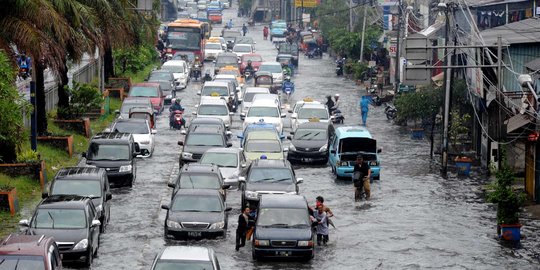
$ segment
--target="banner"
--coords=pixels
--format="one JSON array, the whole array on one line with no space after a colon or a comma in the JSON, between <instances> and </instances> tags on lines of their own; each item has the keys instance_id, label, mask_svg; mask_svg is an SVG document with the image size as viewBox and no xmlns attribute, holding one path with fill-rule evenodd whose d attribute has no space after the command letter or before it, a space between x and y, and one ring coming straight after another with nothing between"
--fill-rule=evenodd
<instances>
[{"instance_id":1,"label":"banner","mask_svg":"<svg viewBox=\"0 0 540 270\"><path fill-rule=\"evenodd\" d=\"M310 8L316 7L320 4L320 0L295 0L295 7L299 7Z\"/></svg>"}]
</instances>

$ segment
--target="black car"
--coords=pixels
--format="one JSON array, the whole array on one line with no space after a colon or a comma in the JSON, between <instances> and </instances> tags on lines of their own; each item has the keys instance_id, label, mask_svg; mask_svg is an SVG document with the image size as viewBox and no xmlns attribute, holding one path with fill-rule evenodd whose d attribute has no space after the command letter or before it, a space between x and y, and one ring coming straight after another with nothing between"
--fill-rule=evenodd
<instances>
[{"instance_id":1,"label":"black car","mask_svg":"<svg viewBox=\"0 0 540 270\"><path fill-rule=\"evenodd\" d=\"M134 141L132 134L128 133L97 133L91 140L89 144L88 151L82 154L86 159L86 165L92 167L104 168L107 173L108 179L111 185L123 185L132 186L136 176L136 156L140 154L140 150L138 145Z\"/></svg>"},{"instance_id":2,"label":"black car","mask_svg":"<svg viewBox=\"0 0 540 270\"><path fill-rule=\"evenodd\" d=\"M223 29L221 33L221 37L223 37L227 43L227 49L231 51L235 44L235 38L243 35L242 34L240 31L241 30L233 29Z\"/></svg>"},{"instance_id":3,"label":"black car","mask_svg":"<svg viewBox=\"0 0 540 270\"><path fill-rule=\"evenodd\" d=\"M219 118L204 117L200 117L198 118L192 118L187 127L187 131L183 130L180 132L184 135L185 135L192 129L194 129L199 126L216 126L222 129L228 138L232 135L232 131L227 131L228 127L229 126L225 124L223 120Z\"/></svg>"},{"instance_id":4,"label":"black car","mask_svg":"<svg viewBox=\"0 0 540 270\"><path fill-rule=\"evenodd\" d=\"M312 259L314 255L314 234L311 225L311 221L307 203L304 197L299 195L283 195L267 194L262 196L258 207L255 227L253 235L252 248L252 257L256 260L262 258L273 258L277 257L284 258L300 258L306 260Z\"/></svg>"},{"instance_id":5,"label":"black car","mask_svg":"<svg viewBox=\"0 0 540 270\"><path fill-rule=\"evenodd\" d=\"M184 141L178 141L178 144L182 146L182 150L180 155L179 162L180 168L185 163L198 161L206 150L215 147L231 147L232 143L228 141L227 136L221 128L216 126L201 126L203 125L191 128L186 135Z\"/></svg>"},{"instance_id":6,"label":"black car","mask_svg":"<svg viewBox=\"0 0 540 270\"><path fill-rule=\"evenodd\" d=\"M48 192L43 193L42 197L45 198L56 195L77 195L91 198L96 208L97 215L101 224L100 229L102 233L105 231L106 226L110 219L110 201L112 198L112 194L110 190L108 179L105 169L101 168L81 167L69 167L60 169L51 183Z\"/></svg>"},{"instance_id":7,"label":"black car","mask_svg":"<svg viewBox=\"0 0 540 270\"><path fill-rule=\"evenodd\" d=\"M187 163L182 167L178 176L174 183L168 183L169 187L173 188L173 197L177 190L182 189L205 189L218 190L226 200L226 191L231 185L224 185L224 181L218 166L213 164Z\"/></svg>"},{"instance_id":8,"label":"black car","mask_svg":"<svg viewBox=\"0 0 540 270\"><path fill-rule=\"evenodd\" d=\"M162 91L166 96L164 100L164 105L170 105L172 98L176 98L176 93L175 89L179 83L175 82L174 77L172 72L168 70L155 70L150 73L148 79L144 80L150 82L159 83Z\"/></svg>"},{"instance_id":9,"label":"black car","mask_svg":"<svg viewBox=\"0 0 540 270\"><path fill-rule=\"evenodd\" d=\"M218 74L220 68L227 66L239 67L238 58L237 53L225 52L223 53L219 53L214 62L215 63L214 68L214 74ZM229 43L226 45L229 46Z\"/></svg>"},{"instance_id":10,"label":"black car","mask_svg":"<svg viewBox=\"0 0 540 270\"><path fill-rule=\"evenodd\" d=\"M263 194L287 194L294 195L298 194L298 184L303 182L303 178L296 178L294 171L289 162L285 160L275 160L259 159L253 161L246 170L246 175L239 177L239 184L242 195L241 204L243 210L248 204L251 206L258 204L260 196Z\"/></svg>"},{"instance_id":11,"label":"black car","mask_svg":"<svg viewBox=\"0 0 540 270\"><path fill-rule=\"evenodd\" d=\"M21 220L18 224L26 228L25 233L31 235L41 235L52 236L55 240L64 261L70 261L83 260L86 265L90 266L97 253L99 245L99 228L101 224L98 215L91 198L72 195L53 195L42 200L36 208L35 212L30 221L26 220Z\"/></svg>"},{"instance_id":12,"label":"black car","mask_svg":"<svg viewBox=\"0 0 540 270\"><path fill-rule=\"evenodd\" d=\"M332 124L321 122L307 122L299 125L298 128L287 137L291 142L288 153L287 158L291 163L303 162L304 163L315 163L326 164L328 161L328 144L335 135L334 128Z\"/></svg>"},{"instance_id":13,"label":"black car","mask_svg":"<svg viewBox=\"0 0 540 270\"><path fill-rule=\"evenodd\" d=\"M228 222L228 213L232 208L227 207L222 196L217 190L199 189L180 189L175 194L170 204L160 206L167 211L164 227L165 233L165 237L184 238L194 238L223 236L226 234Z\"/></svg>"}]
</instances>

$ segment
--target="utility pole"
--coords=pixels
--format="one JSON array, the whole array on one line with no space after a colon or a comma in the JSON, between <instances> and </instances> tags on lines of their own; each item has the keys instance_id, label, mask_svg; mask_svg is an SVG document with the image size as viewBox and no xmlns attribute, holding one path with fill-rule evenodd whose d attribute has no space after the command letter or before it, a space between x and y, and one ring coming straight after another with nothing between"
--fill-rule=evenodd
<instances>
[{"instance_id":1,"label":"utility pole","mask_svg":"<svg viewBox=\"0 0 540 270\"><path fill-rule=\"evenodd\" d=\"M497 155L498 169L501 169L502 162L502 155L501 157L502 148L501 150L502 145L500 142L502 138L502 128L503 121L501 112L501 108L503 102L502 93L503 89L502 88L502 77L503 79L502 72L502 37L498 35L497 44L497 82L497 93L496 97L499 102L498 103L499 108L498 111L498 148Z\"/></svg>"},{"instance_id":2,"label":"utility pole","mask_svg":"<svg viewBox=\"0 0 540 270\"><path fill-rule=\"evenodd\" d=\"M445 47L446 45L445 54L445 66L447 66L445 73L445 93L444 97L443 130L442 155L441 154L442 162L441 160L442 165L441 172L443 176L447 175L448 158L449 124L450 105L451 93L451 85L452 79L451 75L452 71L452 64L451 57L448 46L449 46L450 26L450 19L448 15L450 7L445 4L445 3L438 3L438 7L445 10L446 25L445 28Z\"/></svg>"},{"instance_id":3,"label":"utility pole","mask_svg":"<svg viewBox=\"0 0 540 270\"><path fill-rule=\"evenodd\" d=\"M353 11L352 9L353 5L353 1L351 0L349 0L349 32L353 32Z\"/></svg>"},{"instance_id":4,"label":"utility pole","mask_svg":"<svg viewBox=\"0 0 540 270\"><path fill-rule=\"evenodd\" d=\"M364 6L363 20L362 29L361 41L360 52L360 58L359 62L363 62L364 47L364 43L366 24L367 11L367 7L364 3Z\"/></svg>"},{"instance_id":5,"label":"utility pole","mask_svg":"<svg viewBox=\"0 0 540 270\"><path fill-rule=\"evenodd\" d=\"M400 62L401 64L400 55L400 41L401 37L400 36L402 21L402 0L399 0L398 15L398 27L397 31L396 50L395 73L395 93L397 94L399 90L400 80Z\"/></svg>"}]
</instances>

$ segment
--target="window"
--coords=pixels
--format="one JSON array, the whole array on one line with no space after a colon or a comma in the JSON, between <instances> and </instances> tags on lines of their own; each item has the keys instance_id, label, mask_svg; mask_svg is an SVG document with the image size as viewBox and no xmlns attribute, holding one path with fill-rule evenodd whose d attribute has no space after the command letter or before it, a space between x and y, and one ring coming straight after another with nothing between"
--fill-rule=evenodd
<instances>
[{"instance_id":1,"label":"window","mask_svg":"<svg viewBox=\"0 0 540 270\"><path fill-rule=\"evenodd\" d=\"M202 92L201 91L201 96L209 96L216 95L213 93L216 93L220 96L229 96L229 94L228 87L224 86L204 86Z\"/></svg>"},{"instance_id":2,"label":"window","mask_svg":"<svg viewBox=\"0 0 540 270\"><path fill-rule=\"evenodd\" d=\"M263 61L261 56L257 55L246 55L242 56L244 58L242 58L244 62L250 61L255 62L261 62Z\"/></svg>"},{"instance_id":3,"label":"window","mask_svg":"<svg viewBox=\"0 0 540 270\"><path fill-rule=\"evenodd\" d=\"M316 118L324 120L328 120L329 118L328 112L326 109L318 108L302 108L302 109L298 111L298 118L301 119L305 119Z\"/></svg>"},{"instance_id":4,"label":"window","mask_svg":"<svg viewBox=\"0 0 540 270\"><path fill-rule=\"evenodd\" d=\"M217 196L182 195L176 197L172 203L171 211L194 212L221 212L223 209L223 205L219 197Z\"/></svg>"},{"instance_id":5,"label":"window","mask_svg":"<svg viewBox=\"0 0 540 270\"><path fill-rule=\"evenodd\" d=\"M270 152L273 153L277 153L282 151L279 141L265 140L247 140L247 142L245 146L245 151L248 152L261 152L266 153Z\"/></svg>"},{"instance_id":6,"label":"window","mask_svg":"<svg viewBox=\"0 0 540 270\"><path fill-rule=\"evenodd\" d=\"M162 261L158 261L154 269L157 270L173 270L177 269L194 270L206 270L213 269L212 263L211 262L199 261L182 261L168 260L164 260Z\"/></svg>"},{"instance_id":7,"label":"window","mask_svg":"<svg viewBox=\"0 0 540 270\"><path fill-rule=\"evenodd\" d=\"M0 255L0 270L45 270L45 266L43 262L43 256L35 256L13 255Z\"/></svg>"},{"instance_id":8,"label":"window","mask_svg":"<svg viewBox=\"0 0 540 270\"><path fill-rule=\"evenodd\" d=\"M327 134L326 130L318 129L297 129L294 135L294 139L299 140L326 140L327 138Z\"/></svg>"},{"instance_id":9,"label":"window","mask_svg":"<svg viewBox=\"0 0 540 270\"><path fill-rule=\"evenodd\" d=\"M282 69L280 65L261 65L259 69L259 71L266 71L272 73L282 73Z\"/></svg>"},{"instance_id":10,"label":"window","mask_svg":"<svg viewBox=\"0 0 540 270\"><path fill-rule=\"evenodd\" d=\"M224 142L222 136L221 136L217 134L193 134L190 136L188 136L186 141L186 145L193 146L223 146Z\"/></svg>"},{"instance_id":11,"label":"window","mask_svg":"<svg viewBox=\"0 0 540 270\"><path fill-rule=\"evenodd\" d=\"M254 167L251 171L248 178L248 182L277 182L292 183L293 176L291 171L287 168L270 168Z\"/></svg>"},{"instance_id":12,"label":"window","mask_svg":"<svg viewBox=\"0 0 540 270\"><path fill-rule=\"evenodd\" d=\"M237 155L233 153L224 153L210 152L206 152L203 156L200 161L200 163L207 164L214 164L220 167L228 167L235 168L238 166L238 162Z\"/></svg>"},{"instance_id":13,"label":"window","mask_svg":"<svg viewBox=\"0 0 540 270\"><path fill-rule=\"evenodd\" d=\"M264 208L259 211L257 221L257 226L266 226L270 227L274 226L285 227L302 227L309 228L310 226L307 209L301 209L279 208Z\"/></svg>"},{"instance_id":14,"label":"window","mask_svg":"<svg viewBox=\"0 0 540 270\"><path fill-rule=\"evenodd\" d=\"M278 110L274 107L250 107L248 112L247 117L280 117Z\"/></svg>"},{"instance_id":15,"label":"window","mask_svg":"<svg viewBox=\"0 0 540 270\"><path fill-rule=\"evenodd\" d=\"M168 70L174 73L184 73L184 67L181 65L163 65L161 68L165 70Z\"/></svg>"},{"instance_id":16,"label":"window","mask_svg":"<svg viewBox=\"0 0 540 270\"><path fill-rule=\"evenodd\" d=\"M105 144L91 143L87 155L87 159L96 161L97 160L129 160L131 155L129 146L126 144Z\"/></svg>"},{"instance_id":17,"label":"window","mask_svg":"<svg viewBox=\"0 0 540 270\"><path fill-rule=\"evenodd\" d=\"M53 186L51 188L51 195L76 195L89 197L93 198L97 198L102 197L101 186L100 182L96 180L77 180L71 179L69 180L57 180L53 182Z\"/></svg>"},{"instance_id":18,"label":"window","mask_svg":"<svg viewBox=\"0 0 540 270\"><path fill-rule=\"evenodd\" d=\"M158 89L156 87L138 86L134 86L129 92L129 96L134 97L159 97Z\"/></svg>"},{"instance_id":19,"label":"window","mask_svg":"<svg viewBox=\"0 0 540 270\"><path fill-rule=\"evenodd\" d=\"M216 174L207 174L197 173L199 174L191 173L184 173L179 176L180 178L180 188L187 189L221 189L221 184L219 179Z\"/></svg>"},{"instance_id":20,"label":"window","mask_svg":"<svg viewBox=\"0 0 540 270\"><path fill-rule=\"evenodd\" d=\"M252 52L251 47L252 46L235 46L233 50L233 52L246 53L248 53Z\"/></svg>"},{"instance_id":21,"label":"window","mask_svg":"<svg viewBox=\"0 0 540 270\"><path fill-rule=\"evenodd\" d=\"M51 229L80 229L87 228L87 225L85 211L81 209L51 209L42 208L38 209L32 224L34 228Z\"/></svg>"},{"instance_id":22,"label":"window","mask_svg":"<svg viewBox=\"0 0 540 270\"><path fill-rule=\"evenodd\" d=\"M205 49L210 50L222 50L222 48L221 44L217 43L207 43L205 47Z\"/></svg>"},{"instance_id":23,"label":"window","mask_svg":"<svg viewBox=\"0 0 540 270\"><path fill-rule=\"evenodd\" d=\"M228 109L226 105L200 105L198 109L198 114L201 115L208 115L223 116L227 116L229 112L228 113Z\"/></svg>"},{"instance_id":24,"label":"window","mask_svg":"<svg viewBox=\"0 0 540 270\"><path fill-rule=\"evenodd\" d=\"M150 133L148 125L145 122L144 124L140 122L133 122L127 121L129 122L117 122L114 126L113 132L118 132L136 134L148 134Z\"/></svg>"}]
</instances>

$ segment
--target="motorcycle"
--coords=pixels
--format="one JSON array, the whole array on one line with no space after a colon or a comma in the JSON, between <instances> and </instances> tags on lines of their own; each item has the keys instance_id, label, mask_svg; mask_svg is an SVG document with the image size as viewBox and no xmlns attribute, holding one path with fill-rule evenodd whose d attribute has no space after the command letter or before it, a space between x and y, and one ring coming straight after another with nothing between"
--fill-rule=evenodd
<instances>
[{"instance_id":1,"label":"motorcycle","mask_svg":"<svg viewBox=\"0 0 540 270\"><path fill-rule=\"evenodd\" d=\"M176 110L172 112L171 113L172 117L172 121L170 121L170 128L173 129L180 130L182 127L183 125L185 128L185 119L183 119L183 110Z\"/></svg>"},{"instance_id":2,"label":"motorcycle","mask_svg":"<svg viewBox=\"0 0 540 270\"><path fill-rule=\"evenodd\" d=\"M386 103L385 112L386 116L388 120L392 120L396 118L397 116L397 109L393 105Z\"/></svg>"},{"instance_id":3,"label":"motorcycle","mask_svg":"<svg viewBox=\"0 0 540 270\"><path fill-rule=\"evenodd\" d=\"M293 83L289 81L291 79L289 78L288 78L289 80L286 80L283 85L283 93L285 94L287 102L290 98L290 97L294 91L294 83Z\"/></svg>"},{"instance_id":4,"label":"motorcycle","mask_svg":"<svg viewBox=\"0 0 540 270\"><path fill-rule=\"evenodd\" d=\"M201 75L201 70L199 65L197 63L195 66L194 64L194 68L192 72L192 76L196 82L200 77Z\"/></svg>"},{"instance_id":5,"label":"motorcycle","mask_svg":"<svg viewBox=\"0 0 540 270\"><path fill-rule=\"evenodd\" d=\"M25 79L29 77L30 77L30 68L27 60L20 60L18 64L19 66L19 70L18 74L21 78Z\"/></svg>"},{"instance_id":6,"label":"motorcycle","mask_svg":"<svg viewBox=\"0 0 540 270\"><path fill-rule=\"evenodd\" d=\"M380 96L377 93L377 85L373 85L373 87L369 90L370 96L371 94L372 104L375 106L380 106L382 105L382 101Z\"/></svg>"},{"instance_id":7,"label":"motorcycle","mask_svg":"<svg viewBox=\"0 0 540 270\"><path fill-rule=\"evenodd\" d=\"M345 123L344 122L345 117L341 114L343 113L338 109L336 109L333 113L331 117L331 119L332 123L341 124Z\"/></svg>"},{"instance_id":8,"label":"motorcycle","mask_svg":"<svg viewBox=\"0 0 540 270\"><path fill-rule=\"evenodd\" d=\"M246 82L250 80L252 76L252 73L249 71L245 71L244 74L245 80Z\"/></svg>"},{"instance_id":9,"label":"motorcycle","mask_svg":"<svg viewBox=\"0 0 540 270\"><path fill-rule=\"evenodd\" d=\"M338 76L342 76L344 71L345 58L343 58L337 61L336 62L336 75Z\"/></svg>"},{"instance_id":10,"label":"motorcycle","mask_svg":"<svg viewBox=\"0 0 540 270\"><path fill-rule=\"evenodd\" d=\"M317 47L318 48L315 48L306 52L306 56L311 59L317 57L322 58L322 53L321 49Z\"/></svg>"}]
</instances>

